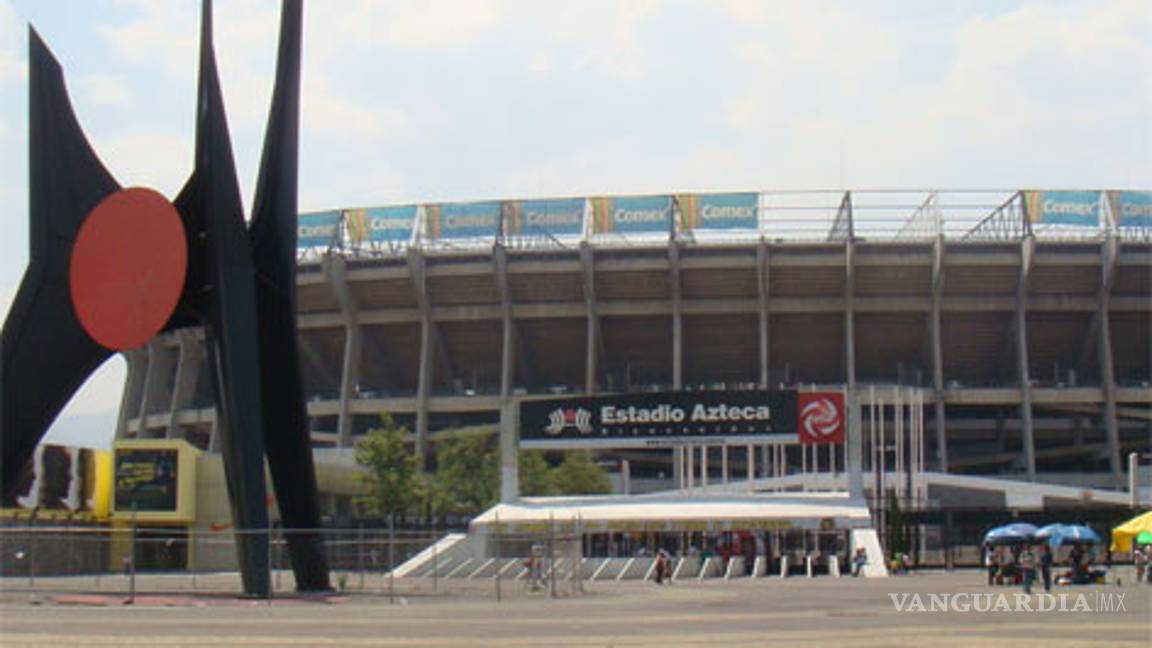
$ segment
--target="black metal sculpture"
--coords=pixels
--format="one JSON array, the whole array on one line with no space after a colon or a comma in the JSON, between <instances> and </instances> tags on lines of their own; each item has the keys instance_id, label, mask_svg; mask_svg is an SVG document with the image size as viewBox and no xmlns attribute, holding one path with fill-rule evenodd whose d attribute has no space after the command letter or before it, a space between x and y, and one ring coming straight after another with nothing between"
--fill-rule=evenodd
<instances>
[{"instance_id":1,"label":"black metal sculpture","mask_svg":"<svg viewBox=\"0 0 1152 648\"><path fill-rule=\"evenodd\" d=\"M3 485L6 493L55 417L88 376L115 351L136 346L158 332L198 325L204 326L217 405L218 432L226 474L244 593L252 596L269 593L267 517L263 461L266 454L287 536L298 590L330 590L322 543L315 530L319 525L316 483L297 359L294 303L300 59L302 31L302 0L283 0L276 79L250 228L246 228L215 62L210 0L203 1L194 171L172 205L150 189L122 189L96 157L77 123L66 92L61 68L35 31L30 29L30 263L3 329ZM119 253L134 256L131 263L100 257L100 241L131 239ZM144 232L148 236L124 237L125 232Z\"/></svg>"}]
</instances>

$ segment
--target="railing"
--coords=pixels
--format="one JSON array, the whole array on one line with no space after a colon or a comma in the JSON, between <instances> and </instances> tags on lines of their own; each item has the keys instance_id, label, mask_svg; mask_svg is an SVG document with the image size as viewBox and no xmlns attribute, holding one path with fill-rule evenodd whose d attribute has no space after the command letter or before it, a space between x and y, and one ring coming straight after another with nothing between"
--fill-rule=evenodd
<instances>
[{"instance_id":1,"label":"railing","mask_svg":"<svg viewBox=\"0 0 1152 648\"><path fill-rule=\"evenodd\" d=\"M756 193L756 227L725 229L690 228L682 226L680 202L672 200L669 227L655 227L644 233L593 232L587 207L582 232L563 234L504 235L495 232L490 237L430 238L424 235L424 208L416 208L411 236L402 241L376 242L351 238L342 223L330 247L301 249L298 257L302 264L314 263L327 254L367 258L399 257L413 250L435 255L487 253L495 244L518 250L576 250L584 242L597 247L648 247L666 245L672 240L700 246L747 243L761 239L779 243L843 242L847 240L898 241L930 240L940 236L948 240L989 241L1012 241L1031 235L1048 240L1091 240L1112 235L1124 240L1152 242L1152 226L1138 225L1119 226L1112 192L1100 192L1098 224L1077 226L1045 222L1028 213L1025 194L1034 193L1008 189L920 190L890 189L849 190L819 190L769 191Z\"/></svg>"},{"instance_id":2,"label":"railing","mask_svg":"<svg viewBox=\"0 0 1152 648\"><path fill-rule=\"evenodd\" d=\"M286 535L292 533L279 528L241 532L226 528L218 532L156 526L120 527L62 526L9 526L0 528L0 593L64 597L79 595L98 596L125 603L159 596L192 599L205 596L238 596L243 592L236 566L236 535L251 535L265 548L270 587L269 598L296 595ZM437 544L445 535L428 529L347 528L301 531L323 540L334 594L387 597L393 600L442 592L500 598L535 594L565 596L580 594L589 575L581 571L581 543L572 533L504 534L500 540L505 546L525 550L500 559L501 573L481 574L487 559L478 560L466 551L437 556ZM427 559L410 573L399 573L397 568L423 551ZM534 550L535 561L524 560Z\"/></svg>"}]
</instances>

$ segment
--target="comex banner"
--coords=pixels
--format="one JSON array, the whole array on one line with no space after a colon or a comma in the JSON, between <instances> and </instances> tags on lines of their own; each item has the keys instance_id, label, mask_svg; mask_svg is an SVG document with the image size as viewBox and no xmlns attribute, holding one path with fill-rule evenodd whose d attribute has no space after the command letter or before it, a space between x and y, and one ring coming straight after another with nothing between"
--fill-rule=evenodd
<instances>
[{"instance_id":1,"label":"comex banner","mask_svg":"<svg viewBox=\"0 0 1152 648\"><path fill-rule=\"evenodd\" d=\"M1117 226L1123 228L1152 228L1152 192L1125 191L1113 192L1113 202L1115 206Z\"/></svg>"},{"instance_id":2,"label":"comex banner","mask_svg":"<svg viewBox=\"0 0 1152 648\"><path fill-rule=\"evenodd\" d=\"M555 199L512 201L503 202L504 222L504 234L511 236L580 236L584 231L585 198L567 198Z\"/></svg>"},{"instance_id":3,"label":"comex banner","mask_svg":"<svg viewBox=\"0 0 1152 648\"><path fill-rule=\"evenodd\" d=\"M670 231L672 212L672 198L668 196L641 196L639 197L603 197L591 198L594 222L593 229L595 233L666 233Z\"/></svg>"},{"instance_id":4,"label":"comex banner","mask_svg":"<svg viewBox=\"0 0 1152 648\"><path fill-rule=\"evenodd\" d=\"M431 239L445 239L495 237L499 232L501 211L501 202L477 202L475 203L446 203L425 205L425 235Z\"/></svg>"},{"instance_id":5,"label":"comex banner","mask_svg":"<svg viewBox=\"0 0 1152 648\"><path fill-rule=\"evenodd\" d=\"M1100 223L1100 191L1026 191L1025 196L1027 213L1031 222L1039 224L1065 225L1089 227L1097 227Z\"/></svg>"},{"instance_id":6,"label":"comex banner","mask_svg":"<svg viewBox=\"0 0 1152 648\"><path fill-rule=\"evenodd\" d=\"M691 230L722 229L756 229L758 225L757 209L758 205L758 195L754 193L740 194L686 194L676 197L680 210L680 221L682 229Z\"/></svg>"},{"instance_id":7,"label":"comex banner","mask_svg":"<svg viewBox=\"0 0 1152 648\"><path fill-rule=\"evenodd\" d=\"M401 243L410 241L417 211L416 205L356 209L352 209L344 211L345 226L350 242L356 244L365 242L388 243Z\"/></svg>"},{"instance_id":8,"label":"comex banner","mask_svg":"<svg viewBox=\"0 0 1152 648\"><path fill-rule=\"evenodd\" d=\"M323 212L300 214L298 218L297 233L297 248L330 247L338 241L341 216L340 210Z\"/></svg>"},{"instance_id":9,"label":"comex banner","mask_svg":"<svg viewBox=\"0 0 1152 648\"><path fill-rule=\"evenodd\" d=\"M645 447L707 442L714 444L735 443L798 442L799 401L795 390L760 391L659 392L587 398L572 398L525 401L520 404L521 443L527 447ZM809 407L808 415L820 418L812 427L821 442L836 442L838 432L842 441L843 399L824 407ZM804 393L805 405L821 394Z\"/></svg>"}]
</instances>

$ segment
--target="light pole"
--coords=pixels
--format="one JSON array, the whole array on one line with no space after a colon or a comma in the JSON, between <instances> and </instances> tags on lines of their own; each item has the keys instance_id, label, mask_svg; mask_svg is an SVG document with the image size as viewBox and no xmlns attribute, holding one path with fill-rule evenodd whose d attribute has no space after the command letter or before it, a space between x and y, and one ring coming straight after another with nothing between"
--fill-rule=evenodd
<instances>
[{"instance_id":1,"label":"light pole","mask_svg":"<svg viewBox=\"0 0 1152 648\"><path fill-rule=\"evenodd\" d=\"M136 553L137 537L137 511L136 486L130 490L132 507L131 510L131 545L129 563L129 596L126 604L133 604L135 599L136 587L136 565L137 557Z\"/></svg>"}]
</instances>

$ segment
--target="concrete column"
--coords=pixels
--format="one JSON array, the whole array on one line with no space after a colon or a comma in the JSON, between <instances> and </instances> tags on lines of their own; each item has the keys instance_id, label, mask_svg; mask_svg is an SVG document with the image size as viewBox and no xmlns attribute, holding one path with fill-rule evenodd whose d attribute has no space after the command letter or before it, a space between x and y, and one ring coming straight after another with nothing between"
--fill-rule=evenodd
<instances>
[{"instance_id":1,"label":"concrete column","mask_svg":"<svg viewBox=\"0 0 1152 648\"><path fill-rule=\"evenodd\" d=\"M500 493L501 501L506 503L516 501L519 497L518 454L518 406L513 398L515 333L511 310L511 303L507 280L507 262L506 249L498 244L493 250L497 287L500 294L502 310L502 335L499 439L501 462L501 480Z\"/></svg>"},{"instance_id":2,"label":"concrete column","mask_svg":"<svg viewBox=\"0 0 1152 648\"><path fill-rule=\"evenodd\" d=\"M408 258L408 264L416 298L421 314L421 341L417 393L415 443L416 454L419 458L421 467L427 468L429 464L430 443L429 434L429 400L431 383L432 359L434 340L433 324L426 286L424 268L424 259L419 250L410 248Z\"/></svg>"},{"instance_id":3,"label":"concrete column","mask_svg":"<svg viewBox=\"0 0 1152 648\"><path fill-rule=\"evenodd\" d=\"M848 423L846 440L847 444L847 478L849 494L853 497L863 497L863 480L861 472L862 448L862 438L860 408L856 385L854 318L854 242L850 237L845 246L846 265L845 263L844 321L845 369L846 381L845 406L847 410Z\"/></svg>"},{"instance_id":4,"label":"concrete column","mask_svg":"<svg viewBox=\"0 0 1152 648\"><path fill-rule=\"evenodd\" d=\"M727 490L727 486L729 482L729 448L727 444L721 445L721 484L725 486L725 490Z\"/></svg>"},{"instance_id":5,"label":"concrete column","mask_svg":"<svg viewBox=\"0 0 1152 648\"><path fill-rule=\"evenodd\" d=\"M683 471L682 476L684 489L690 492L694 485L694 475L693 471L694 459L693 449L690 445L681 446L682 467Z\"/></svg>"},{"instance_id":6,"label":"concrete column","mask_svg":"<svg viewBox=\"0 0 1152 648\"><path fill-rule=\"evenodd\" d=\"M1026 474L1028 479L1034 481L1036 477L1036 466L1031 382L1028 364L1027 317L1028 282L1034 255L1035 240L1031 235L1022 240L1020 250L1021 262L1016 293L1015 324L1018 372L1021 397L1020 407L1022 439Z\"/></svg>"},{"instance_id":7,"label":"concrete column","mask_svg":"<svg viewBox=\"0 0 1152 648\"><path fill-rule=\"evenodd\" d=\"M1110 297L1118 249L1118 242L1115 236L1110 236L1104 243L1102 249L1102 282L1098 300L1098 351L1100 378L1104 399L1104 419L1109 466L1115 488L1120 489L1124 487L1124 481L1121 464L1119 431L1117 413L1115 376L1110 329Z\"/></svg>"},{"instance_id":8,"label":"concrete column","mask_svg":"<svg viewBox=\"0 0 1152 648\"><path fill-rule=\"evenodd\" d=\"M769 389L769 315L768 304L770 283L769 282L769 260L767 242L762 236L757 249L757 273L759 316L759 347L760 387L764 389Z\"/></svg>"},{"instance_id":9,"label":"concrete column","mask_svg":"<svg viewBox=\"0 0 1152 648\"><path fill-rule=\"evenodd\" d=\"M594 394L597 390L597 377L600 370L600 360L604 357L603 350L603 343L597 305L595 286L595 268L594 250L586 241L581 243L580 251L587 326L586 343L586 364L585 393Z\"/></svg>"},{"instance_id":10,"label":"concrete column","mask_svg":"<svg viewBox=\"0 0 1152 648\"><path fill-rule=\"evenodd\" d=\"M338 447L350 447L352 443L351 436L352 425L351 402L357 397L362 359L362 331L359 319L359 305L348 287L346 262L343 257L332 255L324 258L322 265L325 277L341 309L345 322L345 340L339 391L339 409L337 429L338 435Z\"/></svg>"},{"instance_id":11,"label":"concrete column","mask_svg":"<svg viewBox=\"0 0 1152 648\"><path fill-rule=\"evenodd\" d=\"M516 502L519 498L518 451L518 437L519 425L517 404L510 399L502 402L500 414L500 434L499 439L501 463L500 486L500 500L505 503Z\"/></svg>"},{"instance_id":12,"label":"concrete column","mask_svg":"<svg viewBox=\"0 0 1152 648\"><path fill-rule=\"evenodd\" d=\"M700 482L701 486L706 487L708 486L708 446L703 444L700 448Z\"/></svg>"},{"instance_id":13,"label":"concrete column","mask_svg":"<svg viewBox=\"0 0 1152 648\"><path fill-rule=\"evenodd\" d=\"M424 317L421 324L421 345L420 349L416 412L416 434L415 445L416 455L420 458L421 466L427 466L429 447L429 399L432 365L431 359L432 353L432 324L429 317Z\"/></svg>"},{"instance_id":14,"label":"concrete column","mask_svg":"<svg viewBox=\"0 0 1152 648\"><path fill-rule=\"evenodd\" d=\"M209 436L208 451L214 453L220 453L219 432L219 421L214 408L213 412Z\"/></svg>"},{"instance_id":15,"label":"concrete column","mask_svg":"<svg viewBox=\"0 0 1152 648\"><path fill-rule=\"evenodd\" d=\"M185 438L179 431L178 419L179 413L188 408L193 399L202 359L202 347L191 329L181 329L176 332L179 345L179 352L176 373L169 412L169 417L167 433L167 438Z\"/></svg>"},{"instance_id":16,"label":"concrete column","mask_svg":"<svg viewBox=\"0 0 1152 648\"><path fill-rule=\"evenodd\" d=\"M746 468L747 490L753 490L753 481L755 478L755 447L749 443L745 448L746 462Z\"/></svg>"},{"instance_id":17,"label":"concrete column","mask_svg":"<svg viewBox=\"0 0 1152 648\"><path fill-rule=\"evenodd\" d=\"M507 273L506 269L507 261L505 247L498 245L493 248L493 254L496 273L496 282L501 301L502 325L501 381L500 390L502 405L510 398L513 389L514 373L514 346L515 342L514 327L511 312L511 305L507 285Z\"/></svg>"},{"instance_id":18,"label":"concrete column","mask_svg":"<svg viewBox=\"0 0 1152 648\"><path fill-rule=\"evenodd\" d=\"M147 352L142 348L125 351L122 355L126 364L127 373L119 410L115 436L116 440L127 438L129 420L138 417L143 408L141 403L147 370Z\"/></svg>"},{"instance_id":19,"label":"concrete column","mask_svg":"<svg viewBox=\"0 0 1152 648\"><path fill-rule=\"evenodd\" d=\"M673 389L678 390L683 389L683 346L681 292L679 265L679 242L670 239L669 246L669 262L671 277L673 340L672 347L673 370Z\"/></svg>"},{"instance_id":20,"label":"concrete column","mask_svg":"<svg viewBox=\"0 0 1152 648\"><path fill-rule=\"evenodd\" d=\"M147 364L139 413L140 425L137 434L138 438L144 438L148 436L147 418L152 409L163 412L165 408L160 407L160 398L171 395L170 388L167 384L167 378L172 369L174 354L167 347L168 336L156 336L146 345L147 355Z\"/></svg>"},{"instance_id":21,"label":"concrete column","mask_svg":"<svg viewBox=\"0 0 1152 648\"><path fill-rule=\"evenodd\" d=\"M934 244L932 303L930 319L934 397L934 411L937 454L936 452L937 468L942 473L948 473L948 455L946 425L944 368L943 364L941 308L944 278L944 240L943 235L938 235Z\"/></svg>"}]
</instances>

